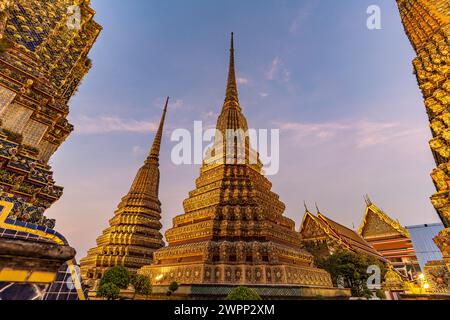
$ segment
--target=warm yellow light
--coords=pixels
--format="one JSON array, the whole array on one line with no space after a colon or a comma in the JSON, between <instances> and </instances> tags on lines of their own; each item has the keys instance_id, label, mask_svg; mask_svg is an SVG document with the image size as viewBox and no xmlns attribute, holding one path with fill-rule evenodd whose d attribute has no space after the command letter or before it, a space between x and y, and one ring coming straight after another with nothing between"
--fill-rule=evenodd
<instances>
[{"instance_id":1,"label":"warm yellow light","mask_svg":"<svg viewBox=\"0 0 450 320\"><path fill-rule=\"evenodd\" d=\"M430 287L428 283L425 283L423 287L425 288L423 289L429 289L429 287Z\"/></svg>"},{"instance_id":2,"label":"warm yellow light","mask_svg":"<svg viewBox=\"0 0 450 320\"><path fill-rule=\"evenodd\" d=\"M419 279L424 279L424 275L422 272L419 276Z\"/></svg>"},{"instance_id":3,"label":"warm yellow light","mask_svg":"<svg viewBox=\"0 0 450 320\"><path fill-rule=\"evenodd\" d=\"M165 275L161 274L155 277L156 282L157 281L161 281L164 277L164 276Z\"/></svg>"}]
</instances>

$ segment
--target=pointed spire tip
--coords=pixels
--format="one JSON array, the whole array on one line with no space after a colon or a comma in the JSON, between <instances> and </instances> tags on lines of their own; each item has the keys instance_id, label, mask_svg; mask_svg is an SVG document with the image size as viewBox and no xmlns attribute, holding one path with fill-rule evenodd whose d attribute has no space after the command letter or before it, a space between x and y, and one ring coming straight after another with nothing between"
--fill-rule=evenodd
<instances>
[{"instance_id":1,"label":"pointed spire tip","mask_svg":"<svg viewBox=\"0 0 450 320\"><path fill-rule=\"evenodd\" d=\"M166 101L164 108L164 111L167 111L168 106L170 98L168 95Z\"/></svg>"},{"instance_id":2,"label":"pointed spire tip","mask_svg":"<svg viewBox=\"0 0 450 320\"><path fill-rule=\"evenodd\" d=\"M234 102L237 104L239 103L237 85L236 78L235 65L235 61L234 54L235 56L234 43L234 34L232 31L231 36L230 52L229 63L228 80L227 85L225 102Z\"/></svg>"},{"instance_id":3,"label":"pointed spire tip","mask_svg":"<svg viewBox=\"0 0 450 320\"><path fill-rule=\"evenodd\" d=\"M152 147L149 154L147 159L146 162L153 161L154 163L158 163L159 161L159 157L163 132L164 125L169 101L169 97L167 97L164 109L161 118L158 129L155 135Z\"/></svg>"}]
</instances>

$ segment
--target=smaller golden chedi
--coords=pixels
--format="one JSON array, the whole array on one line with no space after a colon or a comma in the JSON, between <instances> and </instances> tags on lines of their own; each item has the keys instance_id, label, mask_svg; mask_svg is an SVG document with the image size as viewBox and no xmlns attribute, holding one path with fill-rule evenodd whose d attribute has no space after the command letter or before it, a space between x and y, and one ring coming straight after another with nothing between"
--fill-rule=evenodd
<instances>
[{"instance_id":1,"label":"smaller golden chedi","mask_svg":"<svg viewBox=\"0 0 450 320\"><path fill-rule=\"evenodd\" d=\"M94 288L105 272L111 267L119 265L126 267L132 272L136 272L141 267L151 263L153 252L158 249L162 248L164 244L160 230L162 226L160 222L161 216L161 204L158 197L160 176L159 167L159 156L164 124L168 105L169 97L166 102L160 124L150 152L144 164L139 170L127 195L123 197L114 216L110 221L110 227L103 231L102 235L97 238L97 247L89 250L87 257L81 259L81 273L85 283Z\"/></svg>"}]
</instances>

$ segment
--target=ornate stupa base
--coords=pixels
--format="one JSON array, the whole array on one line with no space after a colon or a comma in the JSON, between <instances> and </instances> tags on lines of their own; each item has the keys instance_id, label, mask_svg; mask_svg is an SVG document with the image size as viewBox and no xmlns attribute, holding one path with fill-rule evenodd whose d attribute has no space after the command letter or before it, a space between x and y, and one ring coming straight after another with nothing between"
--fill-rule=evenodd
<instances>
[{"instance_id":1,"label":"ornate stupa base","mask_svg":"<svg viewBox=\"0 0 450 320\"><path fill-rule=\"evenodd\" d=\"M223 285L293 285L319 287L327 288L333 286L330 275L324 270L312 267L308 267L287 265L278 265L258 264L254 265L242 264L207 264L200 263L196 264L165 266L152 265L142 268L138 273L148 276L154 286L168 285L175 281L180 284L193 284L198 285L202 284Z\"/></svg>"}]
</instances>

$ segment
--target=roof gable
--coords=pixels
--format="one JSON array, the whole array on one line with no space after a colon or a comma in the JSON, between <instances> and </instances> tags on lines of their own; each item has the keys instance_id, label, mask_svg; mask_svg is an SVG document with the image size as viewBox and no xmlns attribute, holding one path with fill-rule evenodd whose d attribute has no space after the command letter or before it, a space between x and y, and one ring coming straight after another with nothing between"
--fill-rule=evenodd
<instances>
[{"instance_id":1,"label":"roof gable","mask_svg":"<svg viewBox=\"0 0 450 320\"><path fill-rule=\"evenodd\" d=\"M366 253L377 257L382 259L381 254L373 248L373 246L369 243L361 236L355 231L340 224L327 217L320 213L319 214L319 219L323 220L334 232L341 241L349 246L352 250Z\"/></svg>"},{"instance_id":2,"label":"roof gable","mask_svg":"<svg viewBox=\"0 0 450 320\"><path fill-rule=\"evenodd\" d=\"M313 239L328 237L327 233L324 229L324 227L317 218L307 211L304 216L300 230L300 233L305 240L312 239Z\"/></svg>"},{"instance_id":3,"label":"roof gable","mask_svg":"<svg viewBox=\"0 0 450 320\"><path fill-rule=\"evenodd\" d=\"M365 215L359 230L359 234L366 239L371 238L384 237L401 236L409 238L409 234L406 228L402 227L399 222L394 220L373 204L369 204L366 209Z\"/></svg>"}]
</instances>

